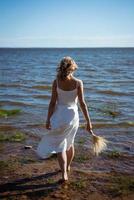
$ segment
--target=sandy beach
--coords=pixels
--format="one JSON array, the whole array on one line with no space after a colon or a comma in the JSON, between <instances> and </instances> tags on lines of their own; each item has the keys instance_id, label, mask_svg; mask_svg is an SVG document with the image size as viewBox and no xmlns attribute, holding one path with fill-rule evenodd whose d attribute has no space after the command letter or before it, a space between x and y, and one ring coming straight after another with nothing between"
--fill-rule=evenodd
<instances>
[{"instance_id":1,"label":"sandy beach","mask_svg":"<svg viewBox=\"0 0 134 200\"><path fill-rule=\"evenodd\" d=\"M73 161L71 166L71 170L68 175L69 175L69 181L65 183L61 183L61 174L60 169L58 163L56 154L52 156L48 159L43 160L39 159L31 149L24 149L24 145L30 140L34 147L34 149L37 145L39 140L37 137L33 136L27 134L25 139L19 141L19 136L15 142L15 135L14 140L10 141L9 140L5 141L1 139L0 155L1 159L0 164L0 199L29 199L35 199L47 200L56 199L60 200L64 199L69 200L84 200L88 199L92 200L96 199L101 200L109 200L113 199L118 200L130 200L134 198L134 175L133 170L134 162L134 158L132 155L124 154L119 154L116 152L104 152L99 157L95 157L90 150L85 148L83 145L84 140L81 138L77 139L77 143L75 143L75 157ZM7 128L3 128L3 133L8 137L20 131L12 128L12 131L9 127Z\"/></svg>"}]
</instances>

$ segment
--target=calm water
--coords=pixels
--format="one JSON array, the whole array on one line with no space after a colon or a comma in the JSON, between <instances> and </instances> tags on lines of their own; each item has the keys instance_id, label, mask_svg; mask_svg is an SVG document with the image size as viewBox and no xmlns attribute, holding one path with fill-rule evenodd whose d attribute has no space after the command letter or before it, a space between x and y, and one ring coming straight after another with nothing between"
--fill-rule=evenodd
<instances>
[{"instance_id":1,"label":"calm water","mask_svg":"<svg viewBox=\"0 0 134 200\"><path fill-rule=\"evenodd\" d=\"M51 85L56 75L56 68L59 61L63 56L72 56L78 65L79 69L75 71L74 76L83 80L84 86L85 98L94 130L98 134L103 135L110 141L109 148L119 150L123 152L134 153L134 147L133 143L134 139L133 129L134 125L133 118L133 102L134 68L134 48L101 48L65 49L47 48L45 49L0 49L0 104L1 108L12 109L18 108L22 110L22 114L15 116L11 116L7 118L0 118L1 122L1 127L9 125L25 131L37 134L42 131L42 125L45 121L49 102L51 94ZM78 135L83 135L83 137L87 137L87 133L80 128L78 129ZM80 119L80 123L85 122L81 111L79 108ZM116 116L111 115L116 111Z\"/></svg>"}]
</instances>

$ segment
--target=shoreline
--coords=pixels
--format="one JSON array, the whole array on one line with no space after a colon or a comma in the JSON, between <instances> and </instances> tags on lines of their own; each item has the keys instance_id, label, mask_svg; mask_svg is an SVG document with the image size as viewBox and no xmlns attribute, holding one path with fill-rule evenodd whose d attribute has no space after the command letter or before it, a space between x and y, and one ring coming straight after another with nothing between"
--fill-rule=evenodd
<instances>
[{"instance_id":1,"label":"shoreline","mask_svg":"<svg viewBox=\"0 0 134 200\"><path fill-rule=\"evenodd\" d=\"M81 139L79 143L75 143L75 156L72 162L71 166L71 170L69 173L69 181L66 183L60 183L61 174L56 154L45 160L38 159L36 155L29 149L24 149L24 145L29 141L33 140L33 146L37 146L38 140L36 137L27 134L25 140L20 142L1 142L0 155L1 159L0 164L0 173L1 177L0 182L0 198L7 199L43 199L47 200L54 199L74 199L72 200L86 199L90 198L90 200L98 199L101 200L117 199L129 200L133 199L134 195L134 175L133 171L134 161L134 156L125 154L118 155L117 153L112 154L104 153L97 157L93 156L89 149L86 148L82 145L83 143Z\"/></svg>"}]
</instances>

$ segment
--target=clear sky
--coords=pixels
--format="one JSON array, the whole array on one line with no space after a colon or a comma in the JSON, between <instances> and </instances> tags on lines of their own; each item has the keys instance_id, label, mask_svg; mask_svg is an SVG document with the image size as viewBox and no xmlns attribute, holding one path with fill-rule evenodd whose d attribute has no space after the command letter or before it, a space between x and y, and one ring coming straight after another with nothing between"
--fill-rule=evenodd
<instances>
[{"instance_id":1,"label":"clear sky","mask_svg":"<svg viewBox=\"0 0 134 200\"><path fill-rule=\"evenodd\" d=\"M109 47L113 46L118 47L134 47L134 0L0 0L0 47Z\"/></svg>"}]
</instances>

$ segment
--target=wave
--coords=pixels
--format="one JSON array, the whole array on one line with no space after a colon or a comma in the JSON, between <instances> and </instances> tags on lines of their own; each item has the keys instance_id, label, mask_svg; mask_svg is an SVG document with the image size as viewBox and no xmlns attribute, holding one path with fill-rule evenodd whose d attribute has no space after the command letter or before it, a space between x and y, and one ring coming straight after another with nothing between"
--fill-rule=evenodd
<instances>
[{"instance_id":1,"label":"wave","mask_svg":"<svg viewBox=\"0 0 134 200\"><path fill-rule=\"evenodd\" d=\"M50 90L52 87L48 85L36 85L32 86L32 88L37 89L41 89L42 90L46 89Z\"/></svg>"},{"instance_id":2,"label":"wave","mask_svg":"<svg viewBox=\"0 0 134 200\"><path fill-rule=\"evenodd\" d=\"M104 94L106 94L114 96L121 96L128 95L127 93L122 92L118 92L110 90L100 90L102 91L98 90L97 89L97 93ZM132 94L129 94L129 96L130 95Z\"/></svg>"},{"instance_id":3,"label":"wave","mask_svg":"<svg viewBox=\"0 0 134 200\"><path fill-rule=\"evenodd\" d=\"M125 122L113 123L104 122L106 123L101 122L103 123L93 123L93 128L123 128L134 127L134 122L132 121L123 121ZM79 127L83 129L84 128L85 130L85 125L83 122L82 125L81 123Z\"/></svg>"},{"instance_id":4,"label":"wave","mask_svg":"<svg viewBox=\"0 0 134 200\"><path fill-rule=\"evenodd\" d=\"M132 127L134 126L134 122L130 121L124 121L126 122L114 123L116 124L112 123L107 123L109 122L103 123L93 123L93 128L120 128L118 127L123 128ZM42 128L44 127L44 123L29 123L24 125L26 126L24 127L31 128ZM79 124L81 125L78 127L83 128L86 126L84 124Z\"/></svg>"},{"instance_id":5,"label":"wave","mask_svg":"<svg viewBox=\"0 0 134 200\"><path fill-rule=\"evenodd\" d=\"M0 83L0 87L7 87L5 88L10 87L24 87L24 85L23 84L15 83L17 84L13 83L8 83L10 84L6 83Z\"/></svg>"},{"instance_id":6,"label":"wave","mask_svg":"<svg viewBox=\"0 0 134 200\"><path fill-rule=\"evenodd\" d=\"M46 99L50 99L50 96L48 95L32 95L32 97L37 98Z\"/></svg>"},{"instance_id":7,"label":"wave","mask_svg":"<svg viewBox=\"0 0 134 200\"><path fill-rule=\"evenodd\" d=\"M22 106L35 106L33 104L29 103L20 102L16 101L0 101L0 105L2 106L7 105Z\"/></svg>"}]
</instances>

